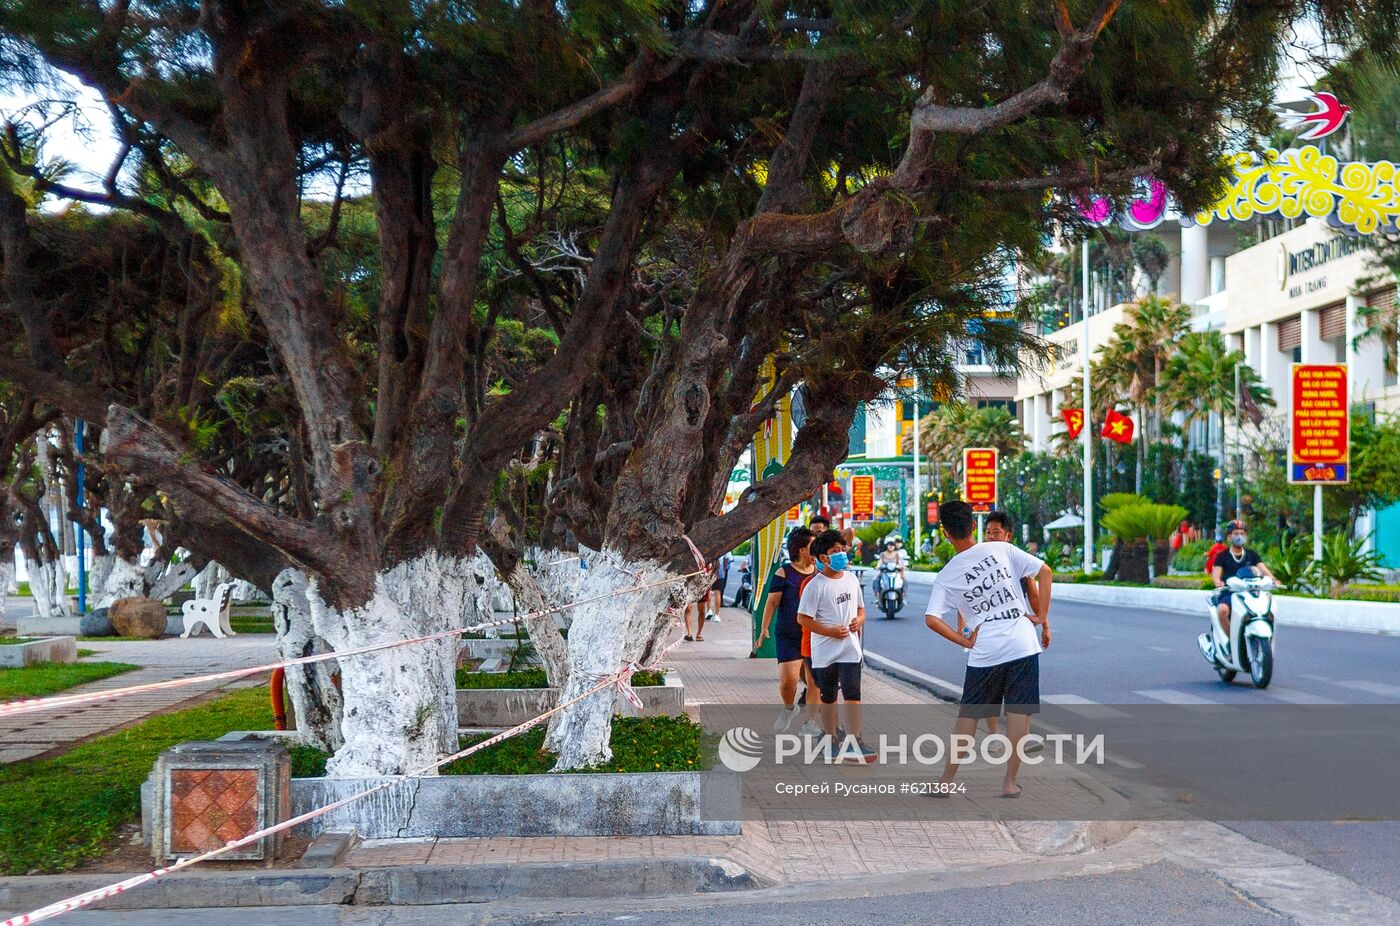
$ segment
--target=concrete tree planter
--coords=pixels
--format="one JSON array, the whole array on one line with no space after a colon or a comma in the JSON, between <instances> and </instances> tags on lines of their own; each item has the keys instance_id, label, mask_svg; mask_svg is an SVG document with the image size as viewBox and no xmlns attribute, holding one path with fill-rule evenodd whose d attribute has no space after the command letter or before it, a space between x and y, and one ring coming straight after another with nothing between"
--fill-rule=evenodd
<instances>
[{"instance_id":1,"label":"concrete tree planter","mask_svg":"<svg viewBox=\"0 0 1400 926\"><path fill-rule=\"evenodd\" d=\"M466 658L473 660L481 660L500 659L509 662L512 656L523 645L528 646L529 641L525 639L493 638L469 638L462 641L462 652ZM517 655L517 661L526 665L540 665L540 660L537 654L531 652L523 655Z\"/></svg>"},{"instance_id":2,"label":"concrete tree planter","mask_svg":"<svg viewBox=\"0 0 1400 926\"><path fill-rule=\"evenodd\" d=\"M72 636L59 636L33 639L23 643L0 645L0 668L20 668L41 663L74 663L77 657L76 639Z\"/></svg>"},{"instance_id":3,"label":"concrete tree planter","mask_svg":"<svg viewBox=\"0 0 1400 926\"><path fill-rule=\"evenodd\" d=\"M324 831L354 831L363 839L546 836L736 835L740 832L741 776L724 770L699 772L597 773L438 776L405 780L400 784L297 827L298 835L314 838ZM292 779L292 812L299 815L375 785L383 779Z\"/></svg>"},{"instance_id":4,"label":"concrete tree planter","mask_svg":"<svg viewBox=\"0 0 1400 926\"><path fill-rule=\"evenodd\" d=\"M451 838L507 836L739 835L741 828L742 778L738 774L719 768L704 771L495 775L451 775L404 779L397 785L296 827L293 833L313 840L325 832L353 832L363 839ZM379 784L384 778L291 778L290 785L291 815L300 815ZM156 827L156 776L154 772L142 788L142 822L148 843ZM240 731L220 736L219 745L268 740L291 744L296 735L290 732Z\"/></svg>"},{"instance_id":5,"label":"concrete tree planter","mask_svg":"<svg viewBox=\"0 0 1400 926\"><path fill-rule=\"evenodd\" d=\"M559 688L527 688L523 689L457 689L458 723L462 728L507 727L524 722L547 711L557 703ZM636 716L674 716L684 712L684 685L676 672L668 672L663 685L634 688L644 706L634 712ZM630 705L623 709L631 711Z\"/></svg>"}]
</instances>

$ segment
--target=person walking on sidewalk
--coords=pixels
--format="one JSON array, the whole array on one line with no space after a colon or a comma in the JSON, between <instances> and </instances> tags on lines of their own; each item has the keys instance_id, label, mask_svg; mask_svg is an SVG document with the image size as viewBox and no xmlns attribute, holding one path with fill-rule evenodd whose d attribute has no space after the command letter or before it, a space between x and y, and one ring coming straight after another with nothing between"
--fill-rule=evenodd
<instances>
[{"instance_id":1,"label":"person walking on sidewalk","mask_svg":"<svg viewBox=\"0 0 1400 926\"><path fill-rule=\"evenodd\" d=\"M979 719L999 714L1004 703L1007 716L1007 733L1011 746L1002 787L1002 797L1019 797L1022 791L1016 780L1021 758L1021 741L1028 734L1031 716L1040 711L1039 654L1050 645L1049 610L1052 572L1044 562L1005 542L974 542L975 519L970 506L958 500L940 506L941 527L956 552L936 577L926 610L926 625L937 634L968 649L968 663L954 736L973 737ZM971 634L965 637L946 622L947 614L957 611L972 624ZM958 767L952 749L941 781L952 782ZM1023 579L1034 579L1023 588Z\"/></svg>"},{"instance_id":2,"label":"person walking on sidewalk","mask_svg":"<svg viewBox=\"0 0 1400 926\"><path fill-rule=\"evenodd\" d=\"M761 626L755 649L759 648L771 634L774 639L779 672L779 691L783 707L774 723L774 733L786 731L802 709L796 702L798 681L805 680L810 691L815 692L816 684L810 681L802 651L803 629L797 622L798 607L804 587L819 569L810 551L815 536L808 528L798 526L788 535L786 546L790 562L775 569L765 602ZM810 703L808 708L815 711L815 703Z\"/></svg>"},{"instance_id":3,"label":"person walking on sidewalk","mask_svg":"<svg viewBox=\"0 0 1400 926\"><path fill-rule=\"evenodd\" d=\"M723 594L728 578L732 558L728 552L720 556L714 563L715 577L706 599L706 619L717 623L721 621L719 611L723 604Z\"/></svg>"},{"instance_id":4,"label":"person walking on sidewalk","mask_svg":"<svg viewBox=\"0 0 1400 926\"><path fill-rule=\"evenodd\" d=\"M798 609L798 623L811 632L811 670L820 695L822 726L831 746L845 756L853 747L857 760L868 763L874 761L875 752L861 741L861 672L863 656L860 634L865 617L860 585L854 574L846 570L848 559L844 540L837 531L825 531L812 542L811 551L822 567L803 589ZM837 689L843 699L846 736L854 738L852 747L846 742L837 742Z\"/></svg>"}]
</instances>

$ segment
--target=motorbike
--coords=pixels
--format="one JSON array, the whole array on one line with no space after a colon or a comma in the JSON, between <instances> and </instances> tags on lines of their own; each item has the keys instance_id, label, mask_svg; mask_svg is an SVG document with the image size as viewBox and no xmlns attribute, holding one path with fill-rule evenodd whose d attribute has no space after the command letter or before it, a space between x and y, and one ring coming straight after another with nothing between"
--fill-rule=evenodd
<instances>
[{"instance_id":1,"label":"motorbike","mask_svg":"<svg viewBox=\"0 0 1400 926\"><path fill-rule=\"evenodd\" d=\"M1230 630L1228 638L1221 626L1216 606L1208 600L1210 630L1198 636L1198 647L1223 682L1231 683L1239 672L1248 673L1255 687L1261 689L1269 685L1273 673L1275 628L1272 607L1272 592L1276 587L1272 580L1255 572L1252 568L1247 568L1224 583L1230 602Z\"/></svg>"},{"instance_id":2,"label":"motorbike","mask_svg":"<svg viewBox=\"0 0 1400 926\"><path fill-rule=\"evenodd\" d=\"M895 618L904 605L904 578L897 563L884 562L880 564L876 584L880 607L887 619Z\"/></svg>"},{"instance_id":3,"label":"motorbike","mask_svg":"<svg viewBox=\"0 0 1400 926\"><path fill-rule=\"evenodd\" d=\"M753 591L753 581L751 572L746 563L740 565L740 582L734 598L733 607L749 608L751 604Z\"/></svg>"}]
</instances>

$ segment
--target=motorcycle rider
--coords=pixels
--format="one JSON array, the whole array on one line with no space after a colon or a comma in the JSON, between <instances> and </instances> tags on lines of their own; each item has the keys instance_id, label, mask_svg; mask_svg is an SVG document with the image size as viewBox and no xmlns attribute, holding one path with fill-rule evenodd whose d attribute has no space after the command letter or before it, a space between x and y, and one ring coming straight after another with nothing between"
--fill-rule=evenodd
<instances>
[{"instance_id":1,"label":"motorcycle rider","mask_svg":"<svg viewBox=\"0 0 1400 926\"><path fill-rule=\"evenodd\" d=\"M877 579L876 592L883 595L886 582L885 574L881 568L887 564L894 564L898 566L901 579L905 578L907 560L907 556L897 549L896 538L891 537L886 539L883 550L880 554L877 564Z\"/></svg>"},{"instance_id":2,"label":"motorcycle rider","mask_svg":"<svg viewBox=\"0 0 1400 926\"><path fill-rule=\"evenodd\" d=\"M1241 520L1230 521L1226 528L1225 539L1228 546L1216 556L1212 572L1212 581L1217 590L1213 598L1225 639L1230 640L1230 611L1231 593L1226 587L1226 582L1237 575L1243 568L1250 567L1262 573L1277 584L1276 579L1255 550L1247 547L1247 533L1245 525Z\"/></svg>"}]
</instances>

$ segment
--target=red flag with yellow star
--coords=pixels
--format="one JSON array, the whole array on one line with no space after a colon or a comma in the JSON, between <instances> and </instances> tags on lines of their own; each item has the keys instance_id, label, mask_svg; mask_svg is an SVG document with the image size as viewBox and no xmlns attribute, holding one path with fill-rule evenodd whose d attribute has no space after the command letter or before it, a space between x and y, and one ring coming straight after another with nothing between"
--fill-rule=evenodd
<instances>
[{"instance_id":1,"label":"red flag with yellow star","mask_svg":"<svg viewBox=\"0 0 1400 926\"><path fill-rule=\"evenodd\" d=\"M1101 436L1120 443L1129 444L1133 441L1134 425L1132 418L1110 409L1108 413L1101 431Z\"/></svg>"}]
</instances>

